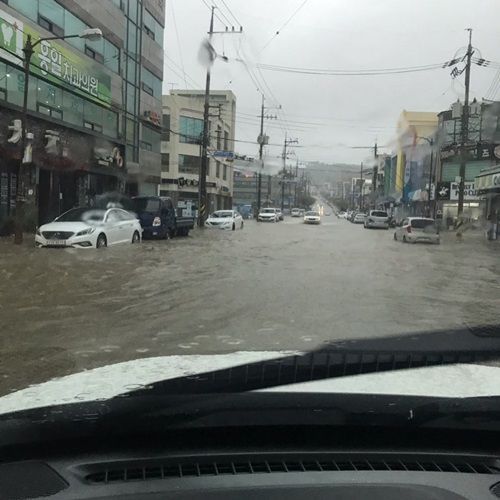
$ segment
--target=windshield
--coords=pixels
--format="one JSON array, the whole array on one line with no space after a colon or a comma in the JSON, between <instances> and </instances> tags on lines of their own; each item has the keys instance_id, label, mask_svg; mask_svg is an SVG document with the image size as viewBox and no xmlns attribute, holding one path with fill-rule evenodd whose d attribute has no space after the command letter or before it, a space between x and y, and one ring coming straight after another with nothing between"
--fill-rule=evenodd
<instances>
[{"instance_id":1,"label":"windshield","mask_svg":"<svg viewBox=\"0 0 500 500\"><path fill-rule=\"evenodd\" d=\"M500 339L500 167L500 62L499 1L329 0L74 0L0 0L0 416L4 396L23 404L41 402L32 391L45 391L64 406L82 397L107 399L114 385L145 388L163 379L189 376L188 367L198 364L199 372L323 349L339 352L361 338L380 343L389 354L397 352L400 338L414 339L415 351L431 345L441 331L449 336L439 346L473 350L467 342L456 342L454 332L463 330L472 338ZM416 379L428 376L398 358L379 369L404 370ZM325 372L352 385L349 369L311 370L311 377ZM267 370L249 370L246 382L268 381ZM469 387L466 375L458 375L453 389ZM29 53L28 34L35 45L31 67L24 59ZM60 385L74 393L61 397ZM401 395L410 390L401 382Z\"/></svg>"},{"instance_id":2,"label":"windshield","mask_svg":"<svg viewBox=\"0 0 500 500\"><path fill-rule=\"evenodd\" d=\"M57 222L98 222L103 220L106 212L105 210L91 209L83 207L85 208L76 208L69 211L61 215L57 218Z\"/></svg>"},{"instance_id":3,"label":"windshield","mask_svg":"<svg viewBox=\"0 0 500 500\"><path fill-rule=\"evenodd\" d=\"M133 201L134 205L134 209L136 213L141 213L145 212L154 213L158 212L160 208L160 202L158 199L144 198L134 198Z\"/></svg>"},{"instance_id":4,"label":"windshield","mask_svg":"<svg viewBox=\"0 0 500 500\"><path fill-rule=\"evenodd\" d=\"M228 218L233 217L233 212L229 211L221 211L217 212L214 212L212 215L213 218Z\"/></svg>"}]
</instances>

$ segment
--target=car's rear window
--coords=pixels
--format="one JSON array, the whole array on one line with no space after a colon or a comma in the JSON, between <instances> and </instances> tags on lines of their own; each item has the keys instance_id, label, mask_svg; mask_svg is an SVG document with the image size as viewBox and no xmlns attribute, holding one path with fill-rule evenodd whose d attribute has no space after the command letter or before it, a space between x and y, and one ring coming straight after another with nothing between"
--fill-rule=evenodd
<instances>
[{"instance_id":1,"label":"car's rear window","mask_svg":"<svg viewBox=\"0 0 500 500\"><path fill-rule=\"evenodd\" d=\"M388 217L388 216L387 212L379 211L372 211L371 215L375 217Z\"/></svg>"},{"instance_id":2,"label":"car's rear window","mask_svg":"<svg viewBox=\"0 0 500 500\"><path fill-rule=\"evenodd\" d=\"M412 219L411 224L412 228L421 229L423 229L430 226L434 226L435 225L435 221L431 219Z\"/></svg>"},{"instance_id":3,"label":"car's rear window","mask_svg":"<svg viewBox=\"0 0 500 500\"><path fill-rule=\"evenodd\" d=\"M153 198L136 198L133 199L135 211L138 213L147 212L155 213L159 211L160 205L160 200Z\"/></svg>"}]
</instances>

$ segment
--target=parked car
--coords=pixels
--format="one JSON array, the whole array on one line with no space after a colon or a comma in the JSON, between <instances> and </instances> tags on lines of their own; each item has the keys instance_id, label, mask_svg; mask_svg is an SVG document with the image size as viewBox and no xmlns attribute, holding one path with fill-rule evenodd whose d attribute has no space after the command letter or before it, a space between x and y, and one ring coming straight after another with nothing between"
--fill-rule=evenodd
<instances>
[{"instance_id":1,"label":"parked car","mask_svg":"<svg viewBox=\"0 0 500 500\"><path fill-rule=\"evenodd\" d=\"M62 247L85 248L99 248L124 243L137 243L141 241L142 229L140 222L133 213L119 208L99 209L84 207L71 209L57 217L54 221L39 227L36 232L34 244L38 247Z\"/></svg>"},{"instance_id":2,"label":"parked car","mask_svg":"<svg viewBox=\"0 0 500 500\"><path fill-rule=\"evenodd\" d=\"M151 196L140 196L132 198L134 210L141 223L144 238L167 238L175 236L187 236L190 230L194 228L194 217L181 217L177 216L175 207L171 199L167 197Z\"/></svg>"},{"instance_id":3,"label":"parked car","mask_svg":"<svg viewBox=\"0 0 500 500\"><path fill-rule=\"evenodd\" d=\"M353 219L352 220L353 223L356 224L364 224L366 218L366 214L360 212L355 214Z\"/></svg>"},{"instance_id":4,"label":"parked car","mask_svg":"<svg viewBox=\"0 0 500 500\"><path fill-rule=\"evenodd\" d=\"M411 243L424 242L439 244L440 242L439 228L435 220L431 218L410 217L403 220L398 226L394 233L394 240Z\"/></svg>"},{"instance_id":5,"label":"parked car","mask_svg":"<svg viewBox=\"0 0 500 500\"><path fill-rule=\"evenodd\" d=\"M291 213L291 217L300 217L300 209L298 208L292 208Z\"/></svg>"},{"instance_id":6,"label":"parked car","mask_svg":"<svg viewBox=\"0 0 500 500\"><path fill-rule=\"evenodd\" d=\"M365 229L372 228L378 228L389 229L389 216L386 211L376 210L371 210L365 220L364 225Z\"/></svg>"},{"instance_id":7,"label":"parked car","mask_svg":"<svg viewBox=\"0 0 500 500\"><path fill-rule=\"evenodd\" d=\"M309 212L305 212L304 218L303 220L305 224L320 224L321 222L321 218L319 212L315 211L307 211Z\"/></svg>"},{"instance_id":8,"label":"parked car","mask_svg":"<svg viewBox=\"0 0 500 500\"><path fill-rule=\"evenodd\" d=\"M205 224L206 227L216 228L230 230L243 229L244 225L243 218L239 212L235 210L219 210L210 215Z\"/></svg>"},{"instance_id":9,"label":"parked car","mask_svg":"<svg viewBox=\"0 0 500 500\"><path fill-rule=\"evenodd\" d=\"M304 216L305 212L305 210L303 209L299 209L299 216L302 217Z\"/></svg>"},{"instance_id":10,"label":"parked car","mask_svg":"<svg viewBox=\"0 0 500 500\"><path fill-rule=\"evenodd\" d=\"M276 208L262 208L259 213L257 219L258 221L267 222L278 222L279 220L279 216L278 212Z\"/></svg>"},{"instance_id":11,"label":"parked car","mask_svg":"<svg viewBox=\"0 0 500 500\"><path fill-rule=\"evenodd\" d=\"M283 221L284 219L284 215L281 209L279 208L277 208L278 218L279 221Z\"/></svg>"}]
</instances>

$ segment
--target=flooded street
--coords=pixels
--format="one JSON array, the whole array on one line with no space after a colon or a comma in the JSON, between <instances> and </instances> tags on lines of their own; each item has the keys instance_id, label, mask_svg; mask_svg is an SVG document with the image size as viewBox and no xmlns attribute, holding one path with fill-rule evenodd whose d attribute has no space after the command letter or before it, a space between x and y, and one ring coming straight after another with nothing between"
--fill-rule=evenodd
<instances>
[{"instance_id":1,"label":"flooded street","mask_svg":"<svg viewBox=\"0 0 500 500\"><path fill-rule=\"evenodd\" d=\"M393 241L393 230L368 230L332 216L323 218L322 226L305 226L300 219L288 218L278 225L246 221L244 231L194 231L189 237L165 241L146 241L140 245L126 245L100 250L34 249L30 240L19 249L6 240L0 241L0 301L1 333L0 394L82 370L137 358L174 354L205 354L255 350L308 350L331 340L392 335L400 333L495 322L500 304L500 245L485 242L480 235L466 234L462 243L456 242L453 234L444 235L440 246L409 245Z\"/></svg>"}]
</instances>

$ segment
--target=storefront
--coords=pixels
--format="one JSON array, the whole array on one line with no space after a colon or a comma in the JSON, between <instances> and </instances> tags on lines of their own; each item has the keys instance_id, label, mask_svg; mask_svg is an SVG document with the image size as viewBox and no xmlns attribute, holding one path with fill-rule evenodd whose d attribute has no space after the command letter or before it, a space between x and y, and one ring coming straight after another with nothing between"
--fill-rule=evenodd
<instances>
[{"instance_id":1,"label":"storefront","mask_svg":"<svg viewBox=\"0 0 500 500\"><path fill-rule=\"evenodd\" d=\"M478 195L484 200L485 208L485 217L491 227L489 229L494 231L496 240L500 235L500 166L487 170L479 174L475 179Z\"/></svg>"},{"instance_id":2,"label":"storefront","mask_svg":"<svg viewBox=\"0 0 500 500\"><path fill-rule=\"evenodd\" d=\"M442 181L437 183L437 209L442 215L444 220L453 221L457 218L458 214L459 182ZM485 203L478 194L476 188L474 181L465 182L464 191L463 217L474 222L481 220L484 216Z\"/></svg>"},{"instance_id":3,"label":"storefront","mask_svg":"<svg viewBox=\"0 0 500 500\"><path fill-rule=\"evenodd\" d=\"M28 128L31 134L28 144L29 153L27 167L29 174L27 201L32 209L27 223L31 227L51 220L61 213L77 205L94 205L96 196L105 192L114 191L123 192L126 173L123 145L108 140L101 136L93 135L58 125L40 118L28 117ZM0 221L14 216L17 179L17 171L21 156L21 145L15 134L19 113L8 109L3 109L0 118Z\"/></svg>"}]
</instances>

